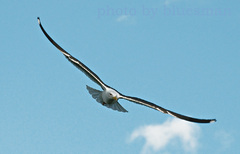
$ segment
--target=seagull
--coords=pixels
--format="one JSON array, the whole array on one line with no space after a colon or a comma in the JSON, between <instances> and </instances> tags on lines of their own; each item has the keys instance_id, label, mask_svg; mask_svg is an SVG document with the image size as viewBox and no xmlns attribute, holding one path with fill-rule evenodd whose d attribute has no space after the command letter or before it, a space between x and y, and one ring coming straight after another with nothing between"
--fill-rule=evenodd
<instances>
[{"instance_id":1,"label":"seagull","mask_svg":"<svg viewBox=\"0 0 240 154\"><path fill-rule=\"evenodd\" d=\"M165 114L168 114L177 118L191 122L200 123L209 123L216 122L216 119L200 119L187 116L179 114L175 112L168 110L148 101L144 100L140 98L128 96L122 94L113 88L104 83L96 74L85 65L77 59L71 55L54 41L48 34L45 30L42 25L39 16L38 19L38 23L42 31L47 38L56 48L62 52L62 53L67 59L69 61L80 70L88 77L102 88L102 91L86 86L86 87L88 91L97 102L102 104L103 106L122 112L129 112L121 106L118 101L120 99L124 99L133 102L137 104L143 105L161 112Z\"/></svg>"}]
</instances>

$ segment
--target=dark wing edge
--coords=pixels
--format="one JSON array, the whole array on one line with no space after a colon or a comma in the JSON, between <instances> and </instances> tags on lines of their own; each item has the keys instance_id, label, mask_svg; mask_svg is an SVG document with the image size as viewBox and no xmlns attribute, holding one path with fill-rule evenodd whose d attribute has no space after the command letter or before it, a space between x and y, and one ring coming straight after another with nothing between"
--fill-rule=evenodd
<instances>
[{"instance_id":1,"label":"dark wing edge","mask_svg":"<svg viewBox=\"0 0 240 154\"><path fill-rule=\"evenodd\" d=\"M136 97L134 97L122 95L120 98L125 99L138 104L143 105L148 107L159 111L163 113L171 115L177 118L185 120L190 122L201 123L209 123L216 122L216 119L200 119L187 116L179 114L169 110L163 108L157 105L152 103Z\"/></svg>"},{"instance_id":2,"label":"dark wing edge","mask_svg":"<svg viewBox=\"0 0 240 154\"><path fill-rule=\"evenodd\" d=\"M105 89L106 86L102 80L92 71L85 65L74 57L72 56L65 50L60 46L49 36L45 30L42 25L39 17L36 19L38 19L38 23L42 31L47 38L57 49L61 51L66 58L75 66L80 70L93 81L102 87L102 89Z\"/></svg>"}]
</instances>

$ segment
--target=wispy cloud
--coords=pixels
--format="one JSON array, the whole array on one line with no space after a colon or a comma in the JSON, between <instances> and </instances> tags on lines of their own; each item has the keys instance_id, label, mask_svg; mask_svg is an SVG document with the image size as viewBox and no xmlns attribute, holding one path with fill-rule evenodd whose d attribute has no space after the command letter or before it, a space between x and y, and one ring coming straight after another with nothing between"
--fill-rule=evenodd
<instances>
[{"instance_id":1,"label":"wispy cloud","mask_svg":"<svg viewBox=\"0 0 240 154\"><path fill-rule=\"evenodd\" d=\"M213 3L211 1L207 0L193 0L195 1L187 0L162 0L164 1L160 1L166 6L175 5L184 4L188 4L189 5L190 4L199 6L200 4L200 6L203 5L210 3Z\"/></svg>"},{"instance_id":2,"label":"wispy cloud","mask_svg":"<svg viewBox=\"0 0 240 154\"><path fill-rule=\"evenodd\" d=\"M165 4L167 6L180 1L181 0L165 0L164 2L164 6Z\"/></svg>"},{"instance_id":3,"label":"wispy cloud","mask_svg":"<svg viewBox=\"0 0 240 154\"><path fill-rule=\"evenodd\" d=\"M131 24L135 24L136 23L136 19L135 16L129 15L122 15L118 17L117 16L116 22L121 23Z\"/></svg>"},{"instance_id":4,"label":"wispy cloud","mask_svg":"<svg viewBox=\"0 0 240 154\"><path fill-rule=\"evenodd\" d=\"M234 141L234 137L229 133L223 130L219 130L221 131L217 131L215 134L216 139L220 142L221 146L221 150L225 150L231 148L231 146Z\"/></svg>"},{"instance_id":5,"label":"wispy cloud","mask_svg":"<svg viewBox=\"0 0 240 154\"><path fill-rule=\"evenodd\" d=\"M134 141L135 140L140 137L142 137L145 139L145 143L142 149L142 154L160 151L165 149L173 141L179 143L182 147L184 152L195 152L198 146L198 138L200 131L200 127L196 124L191 123L176 119L172 119L167 121L162 124L154 125L149 125L140 127L133 131L130 137L130 142Z\"/></svg>"},{"instance_id":6,"label":"wispy cloud","mask_svg":"<svg viewBox=\"0 0 240 154\"><path fill-rule=\"evenodd\" d=\"M130 17L129 15L122 15L118 17L116 21L119 22L127 21Z\"/></svg>"}]
</instances>

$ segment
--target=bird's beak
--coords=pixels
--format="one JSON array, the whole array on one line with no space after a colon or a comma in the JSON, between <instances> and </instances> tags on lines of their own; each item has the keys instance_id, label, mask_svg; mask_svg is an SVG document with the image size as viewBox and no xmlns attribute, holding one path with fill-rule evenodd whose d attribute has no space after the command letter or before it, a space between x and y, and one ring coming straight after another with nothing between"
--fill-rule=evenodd
<instances>
[{"instance_id":1,"label":"bird's beak","mask_svg":"<svg viewBox=\"0 0 240 154\"><path fill-rule=\"evenodd\" d=\"M114 96L113 99L117 101L118 100L116 96Z\"/></svg>"}]
</instances>

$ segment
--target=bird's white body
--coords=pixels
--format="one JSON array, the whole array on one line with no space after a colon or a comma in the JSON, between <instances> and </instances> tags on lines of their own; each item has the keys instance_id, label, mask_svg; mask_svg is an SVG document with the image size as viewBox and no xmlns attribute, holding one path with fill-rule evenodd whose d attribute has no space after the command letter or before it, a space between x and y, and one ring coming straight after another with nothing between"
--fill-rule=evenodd
<instances>
[{"instance_id":1,"label":"bird's white body","mask_svg":"<svg viewBox=\"0 0 240 154\"><path fill-rule=\"evenodd\" d=\"M88 86L86 86L87 89L94 99L96 99L96 101L107 107L112 109L115 110L122 112L127 112L127 110L122 107L118 102L118 98L119 99L121 95L118 92L111 88L106 87L103 91L100 91L95 89Z\"/></svg>"}]
</instances>

